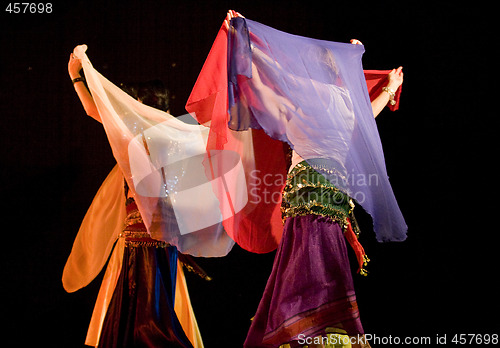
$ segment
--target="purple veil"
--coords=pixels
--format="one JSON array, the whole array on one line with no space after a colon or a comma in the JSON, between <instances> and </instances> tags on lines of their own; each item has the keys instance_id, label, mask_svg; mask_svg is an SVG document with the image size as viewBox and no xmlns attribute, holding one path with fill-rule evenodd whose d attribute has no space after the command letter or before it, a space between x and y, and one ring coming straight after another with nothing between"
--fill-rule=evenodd
<instances>
[{"instance_id":1,"label":"purple veil","mask_svg":"<svg viewBox=\"0 0 500 348\"><path fill-rule=\"evenodd\" d=\"M340 189L347 193L372 216L377 241L403 241L406 237L407 227L396 200L387 175L382 146L373 115L361 61L364 46L324 41L288 34L244 18L236 18L231 21L228 42L228 88L230 117L229 126L232 130L263 129L270 137L288 143L298 155L327 177Z\"/></svg>"}]
</instances>

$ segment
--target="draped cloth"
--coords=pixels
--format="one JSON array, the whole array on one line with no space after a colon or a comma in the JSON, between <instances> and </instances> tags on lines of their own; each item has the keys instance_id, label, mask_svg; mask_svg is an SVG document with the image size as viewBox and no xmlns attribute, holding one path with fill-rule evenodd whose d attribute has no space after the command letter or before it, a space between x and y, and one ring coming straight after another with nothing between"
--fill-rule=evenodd
<instances>
[{"instance_id":1,"label":"draped cloth","mask_svg":"<svg viewBox=\"0 0 500 348\"><path fill-rule=\"evenodd\" d=\"M208 149L234 149L244 158L247 153L252 153L252 158L244 160L247 189L255 194L250 201L256 203L245 216L243 210L236 219L224 221L224 226L229 235L244 248L251 251L262 252L276 248L281 236L282 225L279 214L270 214L282 203L277 194L283 188L287 167L283 157L283 144L287 144L300 156L312 165L330 172L332 183L351 197L371 215L378 242L405 240L407 228L387 176L382 147L371 108L370 97L361 61L364 46L324 41L288 34L245 18L233 18L228 33L222 26L186 105L187 111L196 113L199 122L210 126ZM374 71L370 78L370 86L374 96L388 72ZM241 144L234 140L235 132L252 133L252 143ZM227 67L227 76L213 73L222 71ZM260 214L261 209L267 211L268 215Z\"/></svg>"},{"instance_id":2,"label":"draped cloth","mask_svg":"<svg viewBox=\"0 0 500 348\"><path fill-rule=\"evenodd\" d=\"M280 141L270 138L262 130L248 129L241 131L235 131L228 128L227 47L227 31L222 24L205 63L186 104L186 110L194 115L198 122L210 128L207 145L207 152L214 151L232 151L239 154L242 159L245 175L245 187L235 187L236 191L245 191L248 196L248 201L245 207L238 213L225 218L223 222L225 230L239 245L247 250L258 253L265 253L274 250L280 241L283 230L280 208L282 189L286 181L287 164L284 155L285 149ZM231 210L227 200L220 199L221 211ZM219 193L218 197L226 192L224 188L214 186L214 191Z\"/></svg>"},{"instance_id":3,"label":"draped cloth","mask_svg":"<svg viewBox=\"0 0 500 348\"><path fill-rule=\"evenodd\" d=\"M206 148L208 129L204 126L188 124L169 114L143 104L135 100L96 71L85 53L86 45L75 47L74 55L81 60L87 83L96 105L115 158L137 204L146 226L152 238L164 241L177 247L180 252L196 256L213 257L226 255L234 244L222 227L223 212L219 210L218 200L212 190L212 182L223 181L225 185L238 185L241 162L238 156L228 151L223 154L213 152L209 154L210 162L216 163L219 157L225 157L224 167L218 168L226 172L204 171L203 160L207 157ZM231 198L236 212L245 201L237 197L225 196L226 200ZM235 182L228 182L224 177L227 173ZM114 238L115 234L109 233L110 238Z\"/></svg>"}]
</instances>

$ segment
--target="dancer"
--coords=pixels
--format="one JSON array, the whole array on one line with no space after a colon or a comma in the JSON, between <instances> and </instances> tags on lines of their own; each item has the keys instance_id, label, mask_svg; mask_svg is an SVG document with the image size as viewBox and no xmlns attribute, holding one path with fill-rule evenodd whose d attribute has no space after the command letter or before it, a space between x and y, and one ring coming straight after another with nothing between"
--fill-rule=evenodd
<instances>
[{"instance_id":1,"label":"dancer","mask_svg":"<svg viewBox=\"0 0 500 348\"><path fill-rule=\"evenodd\" d=\"M115 243L114 250L109 262L95 306L86 341L87 345L99 347L204 347L191 305L182 267L182 263L205 278L209 277L186 255L179 254L177 248L161 240L153 239L147 229L132 192L119 166L116 166L103 184L95 198L83 222L63 274L63 283L67 291L74 291L90 282L101 269ZM126 86L127 91L135 100L168 113L169 105L169 92L159 80L146 83ZM68 65L69 73L76 91L88 115L101 122L101 116L94 99L87 88L85 78L81 75L82 61L72 53Z\"/></svg>"},{"instance_id":2,"label":"dancer","mask_svg":"<svg viewBox=\"0 0 500 348\"><path fill-rule=\"evenodd\" d=\"M373 218L374 228L378 241L403 241L406 237L406 226L391 189L385 168L381 144L374 119L388 102L396 108L403 78L402 67L386 72L384 84L374 83L382 90L370 99L361 64L363 46L328 42L290 35L240 17L231 11L226 19L225 33L220 31L185 108L204 116L199 122L211 122L211 132L220 140L215 146L236 148L233 131L255 133L251 150L256 163L261 156L267 157L266 175L283 176L286 172L279 143L268 141L265 149L259 149L257 143L267 136L287 144L294 150L286 181L283 185L283 201L266 202L269 208L281 205L285 222L282 236L272 228L274 224L254 219L251 211L233 226L226 226L238 243L248 250L260 252L263 244L269 249L273 242L279 244L272 272L245 342L245 347L278 347L284 344L303 345L303 339L326 335L333 330L340 330L355 338L363 335L347 254L346 239L356 252L360 274L368 260L356 237L357 227L352 213L355 203L360 204ZM206 72L217 68L227 53L227 90ZM206 107L226 93L228 98L227 108L213 111ZM220 42L227 35L227 52ZM367 343L353 341L354 348ZM229 119L224 110L230 110ZM271 188L275 193L278 185Z\"/></svg>"}]
</instances>

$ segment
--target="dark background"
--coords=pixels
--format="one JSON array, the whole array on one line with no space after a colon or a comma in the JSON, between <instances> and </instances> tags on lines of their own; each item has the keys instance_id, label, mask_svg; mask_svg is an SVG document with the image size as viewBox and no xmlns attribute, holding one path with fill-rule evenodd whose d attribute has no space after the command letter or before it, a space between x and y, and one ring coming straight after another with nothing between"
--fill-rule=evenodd
<instances>
[{"instance_id":1,"label":"dark background","mask_svg":"<svg viewBox=\"0 0 500 348\"><path fill-rule=\"evenodd\" d=\"M486 92L491 91L494 66L482 58L495 53L487 12L496 11L477 2L456 2L282 1L89 1L53 2L52 14L10 14L4 11L8 3L2 1L1 14L0 68L1 168L2 225L1 256L2 343L3 347L31 347L43 344L53 347L82 347L101 278L76 293L66 294L61 283L62 271L83 216L114 161L102 126L86 115L74 91L67 72L67 61L75 45L88 44L88 55L95 68L115 83L161 78L174 93L172 114L184 114L184 105L228 8L237 10L246 17L287 32L321 39L346 42L353 37L365 43L364 69L388 69L403 65L405 78L400 110L395 113L384 111L377 120L393 188L409 227L408 240L402 243L376 244L367 218L361 214L362 242L371 260L369 277L354 276L364 331L381 336L425 336L448 335L448 344L455 333L499 333L496 234L496 161L494 130L499 126ZM274 254L253 255L236 247L226 258L198 260L214 280L206 282L187 274L192 302L206 347L241 347L269 274Z\"/></svg>"}]
</instances>

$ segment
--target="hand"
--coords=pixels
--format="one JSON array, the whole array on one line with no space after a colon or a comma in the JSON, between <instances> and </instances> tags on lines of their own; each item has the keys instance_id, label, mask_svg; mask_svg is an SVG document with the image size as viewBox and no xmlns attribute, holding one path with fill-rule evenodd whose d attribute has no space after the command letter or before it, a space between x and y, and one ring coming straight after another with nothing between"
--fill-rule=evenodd
<instances>
[{"instance_id":1,"label":"hand","mask_svg":"<svg viewBox=\"0 0 500 348\"><path fill-rule=\"evenodd\" d=\"M388 74L388 82L387 87L395 91L402 85L403 81L403 74L402 70L403 68L402 66L398 67L400 68L394 69Z\"/></svg>"},{"instance_id":2,"label":"hand","mask_svg":"<svg viewBox=\"0 0 500 348\"><path fill-rule=\"evenodd\" d=\"M241 14L233 10L229 10L227 13L226 17L224 21L224 25L227 31L229 28L229 24L232 18L240 17L243 18L245 17L241 15Z\"/></svg>"},{"instance_id":3,"label":"hand","mask_svg":"<svg viewBox=\"0 0 500 348\"><path fill-rule=\"evenodd\" d=\"M362 42L356 39L352 39L350 40L351 44L354 44L363 45Z\"/></svg>"},{"instance_id":4,"label":"hand","mask_svg":"<svg viewBox=\"0 0 500 348\"><path fill-rule=\"evenodd\" d=\"M386 87L390 88L391 90L395 91L402 85L403 81L403 77L402 66L398 67L400 68L394 69L388 74L388 83ZM353 44L363 45L362 42L356 39L351 39L350 41L352 45Z\"/></svg>"},{"instance_id":5,"label":"hand","mask_svg":"<svg viewBox=\"0 0 500 348\"><path fill-rule=\"evenodd\" d=\"M76 58L76 57L72 52L68 63L68 71L71 79L76 79L74 78L80 77L80 72L82 68L82 66L81 59Z\"/></svg>"}]
</instances>

